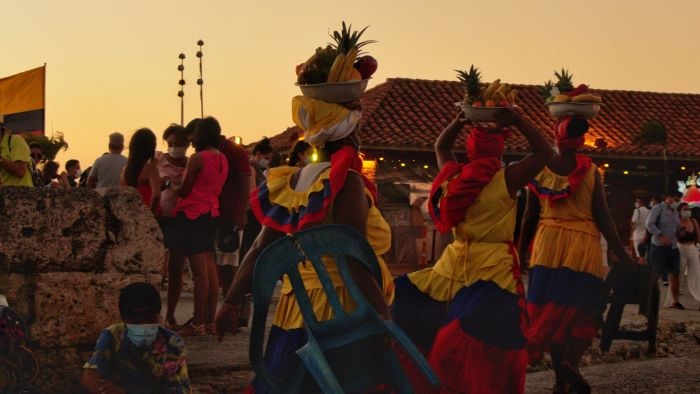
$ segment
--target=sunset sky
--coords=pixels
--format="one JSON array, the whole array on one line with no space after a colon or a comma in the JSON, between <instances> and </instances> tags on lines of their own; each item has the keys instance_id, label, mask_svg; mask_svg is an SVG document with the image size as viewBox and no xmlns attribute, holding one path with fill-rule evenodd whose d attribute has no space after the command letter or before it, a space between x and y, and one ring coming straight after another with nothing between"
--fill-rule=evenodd
<instances>
[{"instance_id":1,"label":"sunset sky","mask_svg":"<svg viewBox=\"0 0 700 394\"><path fill-rule=\"evenodd\" d=\"M46 130L64 131L71 148L57 158L63 165L68 158L79 158L84 169L107 148L107 134L121 130L128 138L138 127L151 127L159 137L170 122L179 122L178 53L186 53L185 119L199 116L197 45L198 38L204 40L205 114L218 117L226 135L241 135L246 142L278 133L291 125L291 98L296 94L294 67L308 58L316 47L329 42L328 32L339 27L342 19L359 27L370 25L365 37L379 42L366 48L380 63L370 87L392 77L455 80L453 69L479 65L486 81L498 78L511 83L539 84L552 77L553 69L570 68L577 83L588 83L595 88L700 93L700 0L647 1L617 0L560 1L548 0L454 1L317 1L173 1L3 0L0 78L47 63Z\"/></svg>"}]
</instances>

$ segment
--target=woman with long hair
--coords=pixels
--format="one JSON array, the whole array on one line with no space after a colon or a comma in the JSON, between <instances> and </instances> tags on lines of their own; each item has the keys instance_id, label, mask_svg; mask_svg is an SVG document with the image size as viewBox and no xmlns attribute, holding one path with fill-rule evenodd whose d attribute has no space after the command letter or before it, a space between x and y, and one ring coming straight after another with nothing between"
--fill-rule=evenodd
<instances>
[{"instance_id":1,"label":"woman with long hair","mask_svg":"<svg viewBox=\"0 0 700 394\"><path fill-rule=\"evenodd\" d=\"M588 129L588 123L584 118L570 117L560 121L556 126L555 137L558 152L547 165L528 185L529 192L522 227L520 246L521 256L526 256L531 247L527 311L530 322L527 335L531 359L541 359L543 351L549 350L556 378L555 392L590 392L590 388L579 372L579 362L584 352L590 345L599 325L605 305L602 296L606 271L601 248L601 234L607 241L611 250L625 266L618 267L614 272L623 273L622 269L634 267L634 261L626 252L609 211L600 175L590 158L577 152L584 146L584 134Z\"/></svg>"},{"instance_id":2,"label":"woman with long hair","mask_svg":"<svg viewBox=\"0 0 700 394\"><path fill-rule=\"evenodd\" d=\"M217 120L211 116L203 119L197 124L193 141L196 151L188 160L182 185L172 184L168 185L175 190L178 198L174 211L176 218L176 240L168 247L177 253L181 253L187 256L193 276L194 284L194 316L177 331L183 336L195 336L213 332L213 325L218 299L218 282L215 251L215 239L216 233L215 218L219 216L219 197L228 173L228 162L223 154L218 150L221 128Z\"/></svg>"},{"instance_id":3,"label":"woman with long hair","mask_svg":"<svg viewBox=\"0 0 700 394\"><path fill-rule=\"evenodd\" d=\"M388 305L393 297L393 285L389 271L380 256L388 250L391 244L389 226L376 207L376 190L374 184L361 174L362 162L358 155L359 138L356 132L361 114L357 103L337 105L298 96L293 99L294 122L306 132L306 140L319 149L320 161L301 168L286 166L272 168L267 181L262 183L251 195L251 207L256 217L263 225L261 233L244 259L217 317L217 332L220 338L237 321L243 296L251 292L253 271L258 256L271 243L289 233L294 233L305 228L332 223L350 226L367 237L379 259L384 279L380 285L362 265L353 261L348 262L354 279L369 302L380 314L388 318ZM266 350L267 367L275 378L284 380L301 361L294 352L306 343L304 323L289 280L285 276ZM299 270L319 321L329 319L332 312L313 267L300 265ZM326 267L343 303L350 299L334 261L327 261ZM263 393L262 385L254 381L248 392Z\"/></svg>"},{"instance_id":4,"label":"woman with long hair","mask_svg":"<svg viewBox=\"0 0 700 394\"><path fill-rule=\"evenodd\" d=\"M298 140L294 145L291 151L290 150L288 165L294 167L298 167L302 168L312 162L313 147L307 142L303 140Z\"/></svg>"},{"instance_id":5,"label":"woman with long hair","mask_svg":"<svg viewBox=\"0 0 700 394\"><path fill-rule=\"evenodd\" d=\"M438 375L442 384L439 393L523 393L527 360L525 334L524 287L521 282L519 263L513 242L516 214L516 199L519 192L546 164L553 151L540 131L514 110L504 108L496 114L497 128L490 125L472 127L467 139L466 149L469 163L459 163L453 151L455 142L461 131L469 122L461 111L442 132L434 145L440 172L433 182L429 200L430 213L439 232L451 231L454 238L434 266L396 278L396 300L392 308L393 318L428 357L429 363ZM506 139L512 126L516 126L529 143L532 153L519 162L506 166L501 161ZM433 392L408 363L404 363L418 392Z\"/></svg>"},{"instance_id":6,"label":"woman with long hair","mask_svg":"<svg viewBox=\"0 0 700 394\"><path fill-rule=\"evenodd\" d=\"M143 203L156 215L158 214L161 192L160 177L156 166L154 162L156 143L156 136L149 128L141 128L135 132L131 138L129 145L129 154L126 165L122 172L120 182L121 186L130 186L136 188L141 196Z\"/></svg>"}]
</instances>

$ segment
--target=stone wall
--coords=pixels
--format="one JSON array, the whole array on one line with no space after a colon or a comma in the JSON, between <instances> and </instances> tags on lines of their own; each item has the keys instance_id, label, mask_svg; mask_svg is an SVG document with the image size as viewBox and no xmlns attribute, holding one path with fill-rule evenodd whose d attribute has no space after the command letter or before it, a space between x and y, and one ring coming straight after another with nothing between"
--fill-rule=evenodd
<instances>
[{"instance_id":1,"label":"stone wall","mask_svg":"<svg viewBox=\"0 0 700 394\"><path fill-rule=\"evenodd\" d=\"M109 189L102 194L86 189L57 190L11 187L0 187L0 294L5 294L11 307L25 318L30 328L31 346L39 359L41 370L36 386L43 392L75 392L82 364L89 356L100 330L119 320L117 305L119 290L129 283L140 281L158 282L163 253L162 236L157 223L134 189Z\"/></svg>"}]
</instances>

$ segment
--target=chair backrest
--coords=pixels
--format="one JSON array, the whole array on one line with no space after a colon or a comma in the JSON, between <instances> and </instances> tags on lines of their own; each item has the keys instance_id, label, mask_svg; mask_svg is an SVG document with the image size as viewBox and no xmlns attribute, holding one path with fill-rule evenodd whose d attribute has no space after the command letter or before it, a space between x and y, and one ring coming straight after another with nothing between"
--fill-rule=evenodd
<instances>
[{"instance_id":1,"label":"chair backrest","mask_svg":"<svg viewBox=\"0 0 700 394\"><path fill-rule=\"evenodd\" d=\"M329 336L339 332L347 332L367 319L367 315L376 313L367 302L352 278L347 262L348 257L367 267L381 287L382 281L381 270L375 254L365 238L351 227L340 225L325 225L304 230L277 240L266 248L258 258L253 277L254 313L251 334L250 353L251 363L260 380L272 381L264 365L262 354L265 324L273 291L279 279L284 275L288 276L305 322L308 331L319 337ZM298 264L313 264L333 313L333 319L319 322L314 313L302 279L298 271ZM333 283L323 261L323 256L330 256L334 259L345 286L356 304L356 309L348 313L344 312Z\"/></svg>"}]
</instances>

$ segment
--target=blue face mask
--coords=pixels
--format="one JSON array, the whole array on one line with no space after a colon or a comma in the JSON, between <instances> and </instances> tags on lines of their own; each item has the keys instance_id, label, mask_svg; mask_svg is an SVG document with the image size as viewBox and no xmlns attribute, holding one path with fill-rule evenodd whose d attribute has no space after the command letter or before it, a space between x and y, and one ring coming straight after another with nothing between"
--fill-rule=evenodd
<instances>
[{"instance_id":1,"label":"blue face mask","mask_svg":"<svg viewBox=\"0 0 700 394\"><path fill-rule=\"evenodd\" d=\"M159 325L157 324L127 324L127 336L132 343L138 348L143 349L147 348L152 345L155 341L157 337Z\"/></svg>"}]
</instances>

